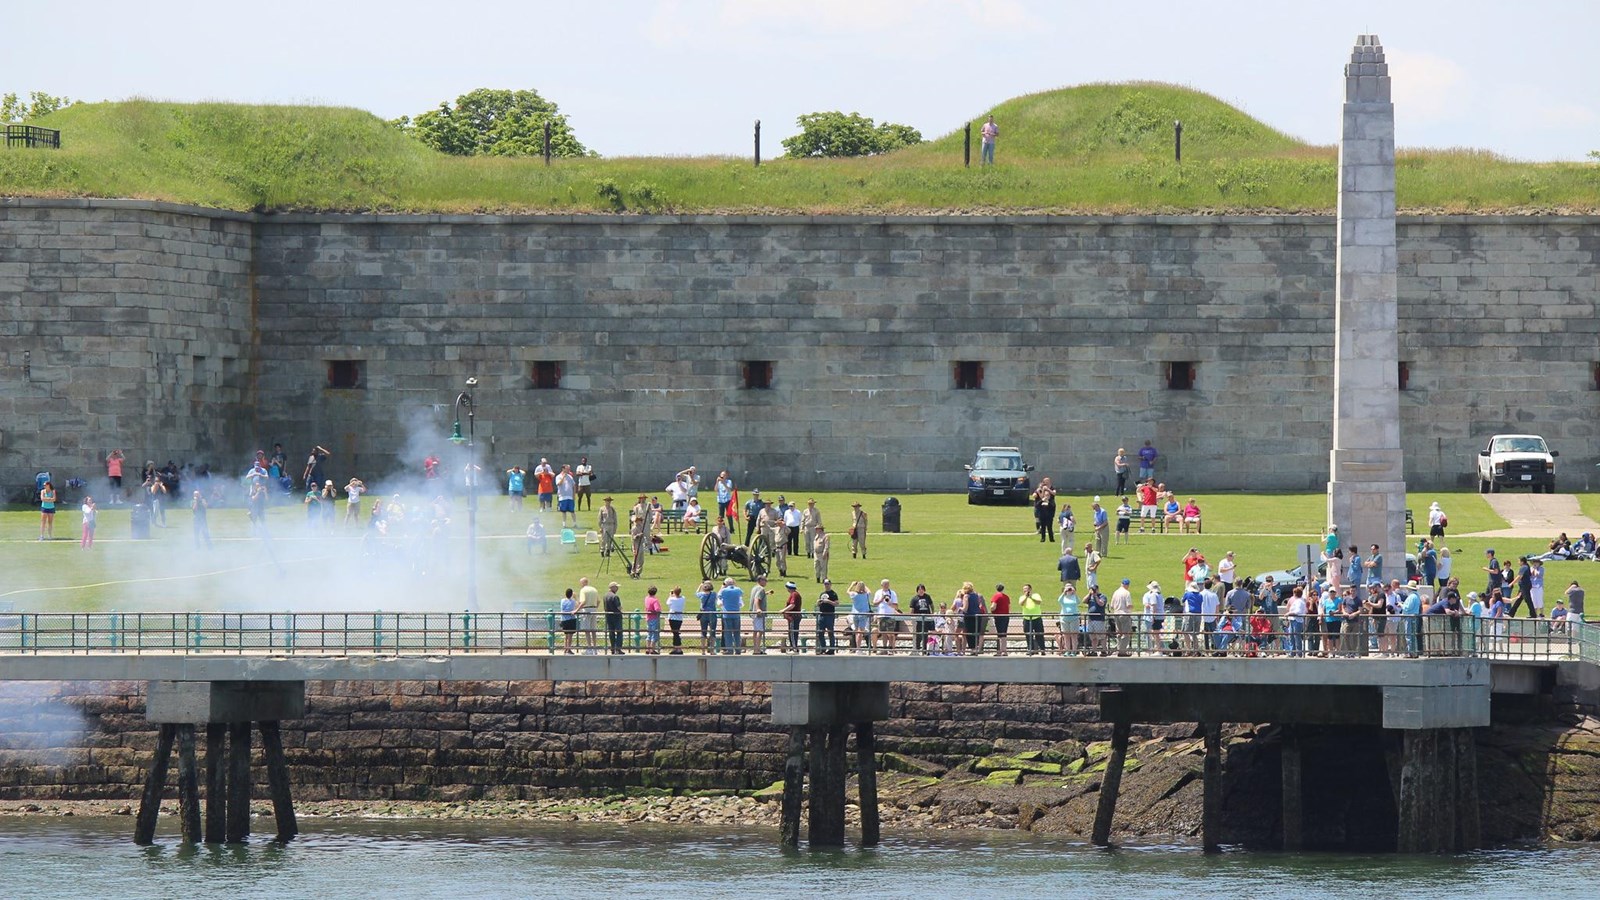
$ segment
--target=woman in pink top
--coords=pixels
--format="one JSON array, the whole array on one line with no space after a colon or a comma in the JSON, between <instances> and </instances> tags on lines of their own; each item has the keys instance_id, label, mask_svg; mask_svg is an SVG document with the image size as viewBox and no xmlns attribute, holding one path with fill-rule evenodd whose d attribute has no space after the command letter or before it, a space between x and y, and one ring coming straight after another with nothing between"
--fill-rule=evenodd
<instances>
[{"instance_id":1,"label":"woman in pink top","mask_svg":"<svg viewBox=\"0 0 1600 900\"><path fill-rule=\"evenodd\" d=\"M645 652L650 655L659 655L660 625L662 608L658 595L658 590L656 586L650 586L647 591L647 595L644 606L647 631Z\"/></svg>"}]
</instances>

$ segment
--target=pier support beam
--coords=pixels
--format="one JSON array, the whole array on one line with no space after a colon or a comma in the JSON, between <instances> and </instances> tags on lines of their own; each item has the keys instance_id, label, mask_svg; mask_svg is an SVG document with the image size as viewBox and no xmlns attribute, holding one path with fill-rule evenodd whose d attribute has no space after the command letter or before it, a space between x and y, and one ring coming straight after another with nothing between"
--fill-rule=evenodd
<instances>
[{"instance_id":1,"label":"pier support beam","mask_svg":"<svg viewBox=\"0 0 1600 900\"><path fill-rule=\"evenodd\" d=\"M226 799L226 770L224 764L227 726L220 724L206 724L205 768L206 772L206 801L204 831L204 842L208 844L220 844L224 842L225 834Z\"/></svg>"},{"instance_id":2,"label":"pier support beam","mask_svg":"<svg viewBox=\"0 0 1600 900\"><path fill-rule=\"evenodd\" d=\"M861 847L876 846L880 841L880 824L875 763L875 739L873 722L868 721L855 724L858 774L858 788L861 834Z\"/></svg>"},{"instance_id":3,"label":"pier support beam","mask_svg":"<svg viewBox=\"0 0 1600 900\"><path fill-rule=\"evenodd\" d=\"M225 835L226 843L242 843L247 839L250 829L250 811L251 789L250 766L251 731L249 722L230 724L229 729L227 804Z\"/></svg>"},{"instance_id":4,"label":"pier support beam","mask_svg":"<svg viewBox=\"0 0 1600 900\"><path fill-rule=\"evenodd\" d=\"M135 824L135 844L146 846L153 843L159 809L169 767L172 748L177 728L176 724L162 724L158 730L155 753L142 796Z\"/></svg>"},{"instance_id":5,"label":"pier support beam","mask_svg":"<svg viewBox=\"0 0 1600 900\"><path fill-rule=\"evenodd\" d=\"M849 771L846 746L853 725L857 734L859 803L862 814L862 846L876 845L880 837L877 804L874 722L888 718L888 683L798 683L775 682L772 686L773 723L791 728L789 754L786 764L783 820L780 826L780 839L787 847L798 841L800 793L805 781L797 771L805 752L804 739L809 734L809 845L815 848L843 846L845 837L845 796Z\"/></svg>"},{"instance_id":6,"label":"pier support beam","mask_svg":"<svg viewBox=\"0 0 1600 900\"><path fill-rule=\"evenodd\" d=\"M1221 806L1223 766L1222 761L1220 723L1203 723L1204 736L1202 835L1203 851L1209 853L1220 851Z\"/></svg>"},{"instance_id":7,"label":"pier support beam","mask_svg":"<svg viewBox=\"0 0 1600 900\"><path fill-rule=\"evenodd\" d=\"M196 730L193 724L176 725L179 751L179 790L181 839L184 844L197 844L201 842L201 814L196 752Z\"/></svg>"},{"instance_id":8,"label":"pier support beam","mask_svg":"<svg viewBox=\"0 0 1600 900\"><path fill-rule=\"evenodd\" d=\"M1475 743L1471 728L1407 730L1403 733L1397 850L1402 853L1425 853L1456 852L1477 849L1481 839Z\"/></svg>"},{"instance_id":9,"label":"pier support beam","mask_svg":"<svg viewBox=\"0 0 1600 900\"><path fill-rule=\"evenodd\" d=\"M1102 780L1092 834L1092 843L1099 846L1109 846L1115 810L1129 742L1131 723L1125 719L1114 720L1110 753Z\"/></svg>"},{"instance_id":10,"label":"pier support beam","mask_svg":"<svg viewBox=\"0 0 1600 900\"><path fill-rule=\"evenodd\" d=\"M258 726L262 741L264 760L268 778L269 794L272 802L277 833L275 838L280 842L286 842L293 839L298 833L298 826L293 807L287 766L284 754L279 723L275 721L262 721Z\"/></svg>"},{"instance_id":11,"label":"pier support beam","mask_svg":"<svg viewBox=\"0 0 1600 900\"><path fill-rule=\"evenodd\" d=\"M1301 749L1298 731L1294 725L1285 725L1282 729L1281 756L1282 818L1282 850L1290 852L1298 852L1304 849L1304 833L1302 763Z\"/></svg>"},{"instance_id":12,"label":"pier support beam","mask_svg":"<svg viewBox=\"0 0 1600 900\"><path fill-rule=\"evenodd\" d=\"M245 841L250 831L251 772L250 763L252 724L259 724L278 840L288 841L298 834L279 720L304 716L304 682L185 682L159 681L146 684L146 719L159 725L157 746L136 822L135 841L141 844L152 843L174 740L179 749L179 792L181 828L185 843L235 843ZM196 756L197 724L205 724L205 784L203 834L199 768Z\"/></svg>"},{"instance_id":13,"label":"pier support beam","mask_svg":"<svg viewBox=\"0 0 1600 900\"><path fill-rule=\"evenodd\" d=\"M780 844L786 848L798 847L800 835L800 821L804 797L804 781L806 729L802 726L790 726L789 740L784 772L784 785L780 829Z\"/></svg>"}]
</instances>

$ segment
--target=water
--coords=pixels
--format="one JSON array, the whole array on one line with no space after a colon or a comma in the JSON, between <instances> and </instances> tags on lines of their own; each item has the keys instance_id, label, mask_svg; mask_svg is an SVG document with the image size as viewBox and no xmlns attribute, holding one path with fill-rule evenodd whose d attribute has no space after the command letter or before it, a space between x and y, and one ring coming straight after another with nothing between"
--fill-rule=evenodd
<instances>
[{"instance_id":1,"label":"water","mask_svg":"<svg viewBox=\"0 0 1600 900\"><path fill-rule=\"evenodd\" d=\"M128 818L104 819L0 820L0 893L7 897L90 898L211 896L292 898L361 896L453 898L522 897L558 892L566 896L680 898L816 898L827 895L883 898L1111 896L1119 900L1178 897L1281 898L1434 898L1453 895L1478 899L1591 897L1600 871L1600 847L1562 847L1482 852L1454 857L1297 855L1233 852L1208 857L1192 847L1148 845L1109 851L1012 833L892 835L875 851L781 852L766 832L505 822L305 820L306 834L284 848L259 838L244 848L179 850L174 835L162 834L160 847L133 847Z\"/></svg>"}]
</instances>

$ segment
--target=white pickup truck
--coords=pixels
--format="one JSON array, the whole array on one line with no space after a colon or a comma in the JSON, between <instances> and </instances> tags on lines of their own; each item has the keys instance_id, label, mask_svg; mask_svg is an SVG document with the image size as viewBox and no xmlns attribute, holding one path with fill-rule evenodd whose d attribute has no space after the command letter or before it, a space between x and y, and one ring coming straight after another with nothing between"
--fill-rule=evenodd
<instances>
[{"instance_id":1,"label":"white pickup truck","mask_svg":"<svg viewBox=\"0 0 1600 900\"><path fill-rule=\"evenodd\" d=\"M1480 493L1500 492L1504 487L1530 487L1533 493L1555 493L1555 459L1559 453L1550 449L1542 436L1527 434L1502 434L1491 437L1477 458L1477 476Z\"/></svg>"}]
</instances>

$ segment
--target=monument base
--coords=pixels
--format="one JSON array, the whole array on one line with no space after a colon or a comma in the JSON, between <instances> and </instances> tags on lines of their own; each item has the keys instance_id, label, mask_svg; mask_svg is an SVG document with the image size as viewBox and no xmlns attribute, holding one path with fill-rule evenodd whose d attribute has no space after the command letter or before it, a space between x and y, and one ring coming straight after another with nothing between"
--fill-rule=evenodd
<instances>
[{"instance_id":1,"label":"monument base","mask_svg":"<svg viewBox=\"0 0 1600 900\"><path fill-rule=\"evenodd\" d=\"M1383 580L1405 577L1404 559L1407 551L1405 527L1406 487L1403 481L1335 481L1328 482L1328 521L1338 526L1341 547L1347 560L1353 550L1358 551L1364 560L1368 558L1371 544L1379 545L1385 561Z\"/></svg>"}]
</instances>

